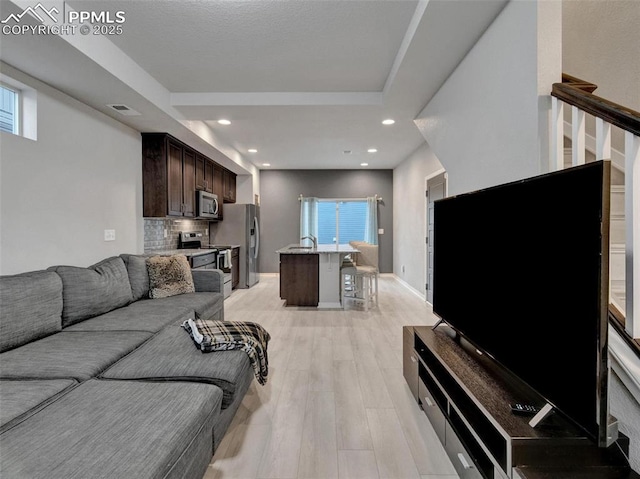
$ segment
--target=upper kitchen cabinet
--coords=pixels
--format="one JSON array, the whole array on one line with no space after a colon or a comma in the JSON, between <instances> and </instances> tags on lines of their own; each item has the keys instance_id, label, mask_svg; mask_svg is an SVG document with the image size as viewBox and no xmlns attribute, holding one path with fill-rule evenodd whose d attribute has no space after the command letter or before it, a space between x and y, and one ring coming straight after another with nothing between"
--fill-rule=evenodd
<instances>
[{"instance_id":1,"label":"upper kitchen cabinet","mask_svg":"<svg viewBox=\"0 0 640 479\"><path fill-rule=\"evenodd\" d=\"M159 217L172 216L195 217L196 163L196 152L169 135L154 133L142 133L143 190L143 217Z\"/></svg>"},{"instance_id":2,"label":"upper kitchen cabinet","mask_svg":"<svg viewBox=\"0 0 640 479\"><path fill-rule=\"evenodd\" d=\"M223 219L223 202L236 203L236 174L229 171L217 163L167 133L142 133L143 187L143 217L164 217L169 216L196 217L196 191L201 190L218 195L219 200L218 221Z\"/></svg>"},{"instance_id":3,"label":"upper kitchen cabinet","mask_svg":"<svg viewBox=\"0 0 640 479\"><path fill-rule=\"evenodd\" d=\"M196 190L203 190L210 193L213 193L214 183L214 163L210 160L200 154L196 154L195 167L195 186Z\"/></svg>"},{"instance_id":4,"label":"upper kitchen cabinet","mask_svg":"<svg viewBox=\"0 0 640 479\"><path fill-rule=\"evenodd\" d=\"M224 202L231 203L236 203L236 174L231 172L227 170L224 170L223 179L223 198Z\"/></svg>"},{"instance_id":5,"label":"upper kitchen cabinet","mask_svg":"<svg viewBox=\"0 0 640 479\"><path fill-rule=\"evenodd\" d=\"M213 193L217 195L219 200L218 220L222 220L224 212L223 201L220 201L221 197L224 201L224 169L220 166L214 163L213 184Z\"/></svg>"}]
</instances>

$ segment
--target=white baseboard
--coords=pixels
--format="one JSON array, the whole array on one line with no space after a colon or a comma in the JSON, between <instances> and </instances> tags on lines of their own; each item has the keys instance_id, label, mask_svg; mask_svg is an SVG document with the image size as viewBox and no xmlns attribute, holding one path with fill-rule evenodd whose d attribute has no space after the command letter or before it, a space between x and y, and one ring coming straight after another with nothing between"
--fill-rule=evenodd
<instances>
[{"instance_id":1,"label":"white baseboard","mask_svg":"<svg viewBox=\"0 0 640 479\"><path fill-rule=\"evenodd\" d=\"M426 302L426 296L425 294L420 292L414 288L409 284L393 273L388 273L388 275L393 277L396 280L403 286L415 295L419 297L421 299Z\"/></svg>"}]
</instances>

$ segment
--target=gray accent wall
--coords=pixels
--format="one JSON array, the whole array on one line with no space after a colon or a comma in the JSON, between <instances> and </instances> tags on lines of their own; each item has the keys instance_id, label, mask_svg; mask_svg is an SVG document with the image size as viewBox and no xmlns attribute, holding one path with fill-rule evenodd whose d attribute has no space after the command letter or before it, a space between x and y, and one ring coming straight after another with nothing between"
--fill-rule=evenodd
<instances>
[{"instance_id":1,"label":"gray accent wall","mask_svg":"<svg viewBox=\"0 0 640 479\"><path fill-rule=\"evenodd\" d=\"M299 195L323 198L361 198L378 195L384 199L378 205L378 227L384 229L384 234L379 235L379 268L382 273L393 273L393 170L260 170L260 217L261 235L259 255L259 272L264 273L279 273L279 259L275 251L289 244L300 242L300 204L298 200Z\"/></svg>"}]
</instances>

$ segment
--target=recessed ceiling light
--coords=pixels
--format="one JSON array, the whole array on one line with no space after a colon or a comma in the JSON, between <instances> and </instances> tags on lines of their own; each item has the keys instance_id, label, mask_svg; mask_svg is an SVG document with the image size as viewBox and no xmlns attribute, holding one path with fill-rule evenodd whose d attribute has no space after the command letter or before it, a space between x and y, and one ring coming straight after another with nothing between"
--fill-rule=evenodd
<instances>
[{"instance_id":1,"label":"recessed ceiling light","mask_svg":"<svg viewBox=\"0 0 640 479\"><path fill-rule=\"evenodd\" d=\"M364 166L362 167L368 166L368 163L361 163L360 166Z\"/></svg>"},{"instance_id":2,"label":"recessed ceiling light","mask_svg":"<svg viewBox=\"0 0 640 479\"><path fill-rule=\"evenodd\" d=\"M259 151L256 149L252 148L247 150L249 151L247 152L252 153L256 153Z\"/></svg>"},{"instance_id":3,"label":"recessed ceiling light","mask_svg":"<svg viewBox=\"0 0 640 479\"><path fill-rule=\"evenodd\" d=\"M384 125L393 125L395 122L395 120L391 119L386 119L382 121L383 126Z\"/></svg>"},{"instance_id":4,"label":"recessed ceiling light","mask_svg":"<svg viewBox=\"0 0 640 479\"><path fill-rule=\"evenodd\" d=\"M264 163L261 165L266 167L271 166L271 164L269 163Z\"/></svg>"},{"instance_id":5,"label":"recessed ceiling light","mask_svg":"<svg viewBox=\"0 0 640 479\"><path fill-rule=\"evenodd\" d=\"M225 119L222 119L218 120L218 123L222 125L229 125L232 123L229 120Z\"/></svg>"},{"instance_id":6,"label":"recessed ceiling light","mask_svg":"<svg viewBox=\"0 0 640 479\"><path fill-rule=\"evenodd\" d=\"M376 153L378 150L375 148L371 148L366 151L369 153Z\"/></svg>"}]
</instances>

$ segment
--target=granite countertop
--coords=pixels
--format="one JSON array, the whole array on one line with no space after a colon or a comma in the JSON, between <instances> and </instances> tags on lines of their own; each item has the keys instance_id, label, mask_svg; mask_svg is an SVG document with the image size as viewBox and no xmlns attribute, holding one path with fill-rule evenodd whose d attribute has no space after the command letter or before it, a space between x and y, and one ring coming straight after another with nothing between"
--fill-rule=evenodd
<instances>
[{"instance_id":1,"label":"granite countertop","mask_svg":"<svg viewBox=\"0 0 640 479\"><path fill-rule=\"evenodd\" d=\"M290 244L276 251L279 254L319 254L342 253L346 254L359 252L360 251L349 245L337 245L321 244L316 248L305 248L298 244Z\"/></svg>"},{"instance_id":2,"label":"granite countertop","mask_svg":"<svg viewBox=\"0 0 640 479\"><path fill-rule=\"evenodd\" d=\"M213 244L215 245L209 245L213 248L222 249L228 249L239 248L242 246L239 244L231 244L217 245Z\"/></svg>"},{"instance_id":3,"label":"granite countertop","mask_svg":"<svg viewBox=\"0 0 640 479\"><path fill-rule=\"evenodd\" d=\"M213 249L202 248L204 249L182 249L160 250L150 250L145 252L145 254L151 254L164 256L168 256L173 255L182 254L188 257L201 255L211 253Z\"/></svg>"}]
</instances>

